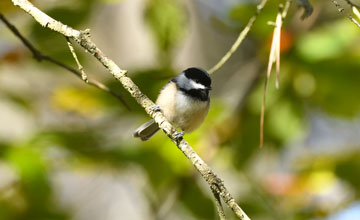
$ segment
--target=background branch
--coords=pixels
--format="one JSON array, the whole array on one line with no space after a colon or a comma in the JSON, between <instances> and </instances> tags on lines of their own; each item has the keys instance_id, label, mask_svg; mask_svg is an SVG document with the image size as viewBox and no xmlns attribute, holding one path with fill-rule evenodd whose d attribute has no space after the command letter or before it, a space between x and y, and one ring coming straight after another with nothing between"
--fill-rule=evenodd
<instances>
[{"instance_id":1,"label":"background branch","mask_svg":"<svg viewBox=\"0 0 360 220\"><path fill-rule=\"evenodd\" d=\"M349 0L345 0L351 7L355 7L359 9L360 9L360 7L358 5L353 3L353 2Z\"/></svg>"},{"instance_id":2,"label":"background branch","mask_svg":"<svg viewBox=\"0 0 360 220\"><path fill-rule=\"evenodd\" d=\"M360 23L355 19L348 13L345 13L345 14L351 22L352 22L360 28ZM336 7L340 13L343 13L345 9L335 0L331 0ZM347 1L348 3L351 1Z\"/></svg>"},{"instance_id":3,"label":"background branch","mask_svg":"<svg viewBox=\"0 0 360 220\"><path fill-rule=\"evenodd\" d=\"M285 4L284 9L282 11L282 15L281 13L282 19L283 21L286 17L289 9L292 2L292 0L287 0Z\"/></svg>"},{"instance_id":4,"label":"background branch","mask_svg":"<svg viewBox=\"0 0 360 220\"><path fill-rule=\"evenodd\" d=\"M220 69L229 59L232 55L238 48L245 38L249 32L257 17L260 13L264 7L267 2L267 0L263 0L257 5L257 9L255 13L250 19L248 23L245 27L240 33L238 37L234 43L231 47L229 51L222 57L218 63L213 66L209 71L208 69L209 74L212 74Z\"/></svg>"},{"instance_id":5,"label":"background branch","mask_svg":"<svg viewBox=\"0 0 360 220\"><path fill-rule=\"evenodd\" d=\"M220 195L219 197L219 192L215 191L217 190L211 189L213 193L214 196L217 209L217 210L220 220L226 220L226 216L222 205Z\"/></svg>"},{"instance_id":6,"label":"background branch","mask_svg":"<svg viewBox=\"0 0 360 220\"><path fill-rule=\"evenodd\" d=\"M174 135L176 131L169 121L167 120L161 112L155 111L153 109L154 104L147 96L143 94L134 82L130 78L126 76L127 71L121 69L98 48L91 40L89 35L89 31L79 31L65 25L60 22L53 19L38 9L27 0L12 0L14 5L18 6L31 15L37 22L46 27L62 34L67 37L74 39L78 43L87 51L95 57L123 86L144 109L155 121L159 126L171 139L190 161L199 172L209 185L211 189L216 191L227 205L236 215L240 219L245 220L249 220L249 218L236 202L233 197L224 185L223 181L211 169L198 155L184 139L178 140ZM266 0L261 1L266 3Z\"/></svg>"},{"instance_id":7,"label":"background branch","mask_svg":"<svg viewBox=\"0 0 360 220\"><path fill-rule=\"evenodd\" d=\"M49 56L43 54L38 50L23 36L22 35L15 26L10 23L4 16L4 15L0 13L0 18L13 34L20 39L25 46L30 50L33 55L34 59L35 59L40 62L44 60L50 62L59 66L69 71L75 75L79 78L82 79L82 73L71 67ZM110 89L110 88L98 81L93 79L87 79L89 85L93 86L99 89L109 93L116 98L129 110L131 110L127 103L124 100L121 95L114 91Z\"/></svg>"}]
</instances>

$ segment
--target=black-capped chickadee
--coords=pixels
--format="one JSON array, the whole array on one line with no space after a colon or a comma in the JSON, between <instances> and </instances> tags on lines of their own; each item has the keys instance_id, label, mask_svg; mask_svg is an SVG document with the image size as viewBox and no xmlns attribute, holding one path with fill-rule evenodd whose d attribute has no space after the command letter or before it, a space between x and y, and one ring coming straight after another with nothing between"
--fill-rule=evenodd
<instances>
[{"instance_id":1,"label":"black-capped chickadee","mask_svg":"<svg viewBox=\"0 0 360 220\"><path fill-rule=\"evenodd\" d=\"M199 127L204 120L208 112L210 103L209 92L211 89L211 79L209 74L204 69L193 67L185 70L166 84L161 90L156 102L157 106L157 109L162 111L164 115L176 128L179 128L183 131L176 134L178 138L183 136L184 132L189 133ZM138 127L134 133L134 137L139 137L142 141L146 141L151 137L160 129L153 119Z\"/></svg>"}]
</instances>

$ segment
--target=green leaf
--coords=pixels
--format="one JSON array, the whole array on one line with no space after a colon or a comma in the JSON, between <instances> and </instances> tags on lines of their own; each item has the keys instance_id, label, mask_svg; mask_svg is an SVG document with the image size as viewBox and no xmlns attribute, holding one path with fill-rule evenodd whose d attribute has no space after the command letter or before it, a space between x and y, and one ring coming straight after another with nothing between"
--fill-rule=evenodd
<instances>
[{"instance_id":1,"label":"green leaf","mask_svg":"<svg viewBox=\"0 0 360 220\"><path fill-rule=\"evenodd\" d=\"M359 32L356 26L355 26L350 22L346 20L341 20L320 28L311 32L301 37L298 41L296 47L298 54L306 60L312 62L314 62L337 57L344 53L353 43L357 38L359 36Z\"/></svg>"},{"instance_id":2,"label":"green leaf","mask_svg":"<svg viewBox=\"0 0 360 220\"><path fill-rule=\"evenodd\" d=\"M39 153L33 150L28 146L22 146L20 147L14 147L9 150L8 158L15 169L19 174L28 190L28 193L32 194L34 197L38 197L48 192L48 184L46 174L46 165L42 159Z\"/></svg>"},{"instance_id":3,"label":"green leaf","mask_svg":"<svg viewBox=\"0 0 360 220\"><path fill-rule=\"evenodd\" d=\"M360 88L359 86L360 76L357 71L360 67L360 65L349 62L351 58L347 56L342 59L330 60L326 62L317 63L316 65L310 65L308 68L312 71L317 83L316 88L310 100L317 105L321 106L323 110L334 115L351 117L356 116L360 110L360 103L358 100L358 94L360 94Z\"/></svg>"},{"instance_id":4,"label":"green leaf","mask_svg":"<svg viewBox=\"0 0 360 220\"><path fill-rule=\"evenodd\" d=\"M184 31L185 18L184 13L180 5L177 1L171 0L149 0L146 5L145 18L150 27L154 34L157 43L160 49L165 52L169 52L183 37Z\"/></svg>"},{"instance_id":5,"label":"green leaf","mask_svg":"<svg viewBox=\"0 0 360 220\"><path fill-rule=\"evenodd\" d=\"M283 101L277 103L271 110L267 116L268 120L265 124L267 132L271 132L272 135L284 141L290 140L301 133L298 133L303 130L303 125L301 119L302 119L289 101Z\"/></svg>"}]
</instances>

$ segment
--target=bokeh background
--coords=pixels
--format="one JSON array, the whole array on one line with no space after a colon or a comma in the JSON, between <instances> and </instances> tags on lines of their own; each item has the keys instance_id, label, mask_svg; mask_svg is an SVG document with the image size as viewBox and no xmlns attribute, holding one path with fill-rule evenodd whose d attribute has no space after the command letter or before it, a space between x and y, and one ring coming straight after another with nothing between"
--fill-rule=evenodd
<instances>
[{"instance_id":1,"label":"bokeh background","mask_svg":"<svg viewBox=\"0 0 360 220\"><path fill-rule=\"evenodd\" d=\"M185 137L199 154L221 177L240 205L252 219L313 220L360 220L360 29L352 23L329 1L313 0L314 13L305 20L301 20L302 11L293 1L282 32L280 89L276 90L273 77L269 83L265 121L265 144L259 149L259 121L265 74L273 28L267 21L274 21L280 0L269 0L244 43L225 66L213 75L213 87L210 113L201 128ZM132 132L137 126L149 119L142 109L95 59L76 46L77 53L88 75L104 83L122 95L130 107L130 112L116 99L108 94L87 85L66 70L45 61L36 62L29 50L0 22L0 220L47 220L51 219L104 220L126 219L137 220L218 219L213 199L208 186L174 144L161 132L145 143L133 139ZM227 0L34 0L37 6L51 16L77 29L90 28L94 42L122 68L129 70L129 75L146 95L155 100L160 88L177 73L190 66L198 66L209 69L223 56L254 12L259 1ZM24 12L12 6L10 0L0 0L0 10L40 51L76 68L63 36L43 28ZM225 208L230 220L236 217ZM351 13L345 1L338 1Z\"/></svg>"}]
</instances>

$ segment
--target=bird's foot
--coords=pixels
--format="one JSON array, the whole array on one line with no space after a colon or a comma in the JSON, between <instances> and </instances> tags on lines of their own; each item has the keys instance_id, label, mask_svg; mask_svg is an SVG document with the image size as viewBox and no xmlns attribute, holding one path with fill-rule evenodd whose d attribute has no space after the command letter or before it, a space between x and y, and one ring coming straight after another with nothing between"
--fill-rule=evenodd
<instances>
[{"instance_id":1,"label":"bird's foot","mask_svg":"<svg viewBox=\"0 0 360 220\"><path fill-rule=\"evenodd\" d=\"M152 111L157 112L161 111L161 109L159 105L153 105L151 108Z\"/></svg>"},{"instance_id":2,"label":"bird's foot","mask_svg":"<svg viewBox=\"0 0 360 220\"><path fill-rule=\"evenodd\" d=\"M184 131L180 132L176 132L174 133L174 137L177 141L181 141L182 140L185 133L184 132Z\"/></svg>"}]
</instances>

